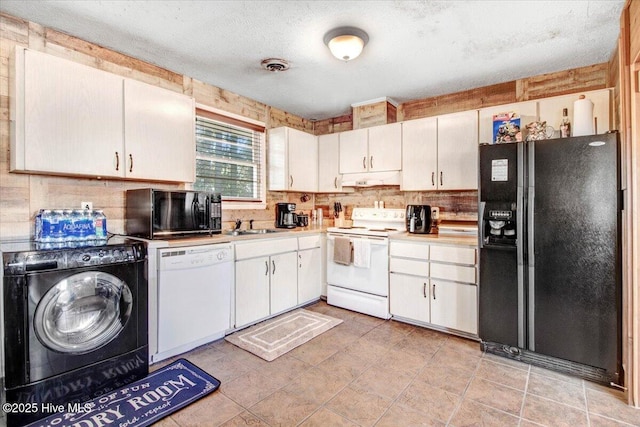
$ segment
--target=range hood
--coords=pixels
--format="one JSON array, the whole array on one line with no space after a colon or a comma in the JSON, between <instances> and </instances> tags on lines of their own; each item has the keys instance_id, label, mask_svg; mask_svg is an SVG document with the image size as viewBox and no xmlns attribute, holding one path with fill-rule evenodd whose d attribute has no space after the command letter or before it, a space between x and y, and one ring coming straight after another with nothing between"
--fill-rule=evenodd
<instances>
[{"instance_id":1,"label":"range hood","mask_svg":"<svg viewBox=\"0 0 640 427\"><path fill-rule=\"evenodd\" d=\"M342 179L342 187L361 187L384 186L400 186L400 171L388 171L386 172L369 172L357 173L343 174Z\"/></svg>"}]
</instances>

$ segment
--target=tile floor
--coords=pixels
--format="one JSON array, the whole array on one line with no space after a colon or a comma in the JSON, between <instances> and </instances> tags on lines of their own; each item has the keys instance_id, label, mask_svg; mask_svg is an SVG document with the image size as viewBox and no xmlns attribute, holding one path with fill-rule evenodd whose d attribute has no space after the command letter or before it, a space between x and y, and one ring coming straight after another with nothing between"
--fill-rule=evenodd
<instances>
[{"instance_id":1,"label":"tile floor","mask_svg":"<svg viewBox=\"0 0 640 427\"><path fill-rule=\"evenodd\" d=\"M344 320L340 325L271 362L267 362L221 339L182 356L219 379L222 384L219 390L155 424L162 427L179 426L386 426L400 427L411 426L572 426L640 426L640 411L625 405L620 392L585 381L481 352L477 342L394 321L386 321L330 306L321 301L306 308ZM151 366L152 371L170 361Z\"/></svg>"}]
</instances>

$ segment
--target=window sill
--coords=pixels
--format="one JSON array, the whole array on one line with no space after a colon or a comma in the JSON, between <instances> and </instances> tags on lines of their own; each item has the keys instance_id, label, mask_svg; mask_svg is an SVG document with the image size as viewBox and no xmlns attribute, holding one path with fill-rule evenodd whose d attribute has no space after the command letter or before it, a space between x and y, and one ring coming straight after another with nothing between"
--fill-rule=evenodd
<instances>
[{"instance_id":1,"label":"window sill","mask_svg":"<svg viewBox=\"0 0 640 427\"><path fill-rule=\"evenodd\" d=\"M222 205L222 210L265 210L267 205L266 202L250 202L228 201L223 200Z\"/></svg>"}]
</instances>

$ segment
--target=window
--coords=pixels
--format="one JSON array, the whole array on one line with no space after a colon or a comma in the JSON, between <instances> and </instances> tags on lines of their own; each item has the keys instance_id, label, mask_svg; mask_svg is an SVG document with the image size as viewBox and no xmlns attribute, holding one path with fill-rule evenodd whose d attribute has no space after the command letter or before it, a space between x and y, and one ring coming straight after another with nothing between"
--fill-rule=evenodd
<instances>
[{"instance_id":1,"label":"window","mask_svg":"<svg viewBox=\"0 0 640 427\"><path fill-rule=\"evenodd\" d=\"M256 204L265 205L264 138L265 132L264 127L250 122L198 108L196 112L196 180L194 184L194 190L217 192L221 193L224 201L257 207ZM241 206L232 206L236 208Z\"/></svg>"}]
</instances>

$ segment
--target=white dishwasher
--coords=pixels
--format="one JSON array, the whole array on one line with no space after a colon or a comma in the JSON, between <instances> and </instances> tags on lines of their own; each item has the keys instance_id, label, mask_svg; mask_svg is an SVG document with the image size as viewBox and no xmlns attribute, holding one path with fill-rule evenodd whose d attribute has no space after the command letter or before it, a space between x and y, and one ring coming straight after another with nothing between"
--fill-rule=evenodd
<instances>
[{"instance_id":1,"label":"white dishwasher","mask_svg":"<svg viewBox=\"0 0 640 427\"><path fill-rule=\"evenodd\" d=\"M184 352L223 337L231 324L232 287L234 278L233 252L231 244L217 244L186 247L159 249L158 278L158 353L154 361L162 360Z\"/></svg>"}]
</instances>

